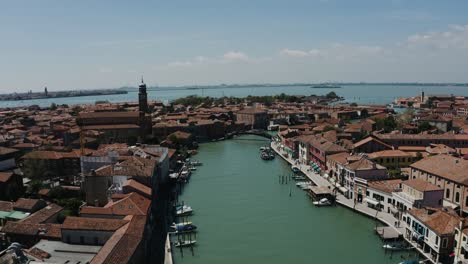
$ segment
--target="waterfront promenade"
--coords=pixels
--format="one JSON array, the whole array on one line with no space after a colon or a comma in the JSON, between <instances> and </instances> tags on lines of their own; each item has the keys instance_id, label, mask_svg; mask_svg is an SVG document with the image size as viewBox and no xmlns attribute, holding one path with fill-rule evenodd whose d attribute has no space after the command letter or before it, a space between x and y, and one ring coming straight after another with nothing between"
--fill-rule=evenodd
<instances>
[{"instance_id":1,"label":"waterfront promenade","mask_svg":"<svg viewBox=\"0 0 468 264\"><path fill-rule=\"evenodd\" d=\"M436 264L432 259L430 255L418 247L417 244L408 239L404 235L405 230L406 226L406 223L397 219L391 214L386 212L378 211L367 206L363 203L355 203L354 200L346 198L343 194L337 193L336 198L337 203L361 214L366 215L374 219L379 221L392 228L399 234L409 243L421 254L428 260L432 263ZM273 150L282 158L290 164L298 167L302 172L305 175L317 186L324 186L329 188L333 188L333 184L323 177L309 169L310 166L303 164L298 164L291 158L287 156L287 152L281 150L278 142L272 141L270 145Z\"/></svg>"}]
</instances>

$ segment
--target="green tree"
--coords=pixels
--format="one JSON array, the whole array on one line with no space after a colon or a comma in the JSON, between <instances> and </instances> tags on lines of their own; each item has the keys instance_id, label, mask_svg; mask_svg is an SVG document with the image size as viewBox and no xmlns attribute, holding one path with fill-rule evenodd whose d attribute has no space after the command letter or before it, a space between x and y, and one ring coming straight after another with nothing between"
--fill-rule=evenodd
<instances>
[{"instance_id":1,"label":"green tree","mask_svg":"<svg viewBox=\"0 0 468 264\"><path fill-rule=\"evenodd\" d=\"M349 105L352 107L357 107L358 106L357 103L354 102Z\"/></svg>"},{"instance_id":2,"label":"green tree","mask_svg":"<svg viewBox=\"0 0 468 264\"><path fill-rule=\"evenodd\" d=\"M388 117L381 119L376 119L376 125L377 129L382 130L387 133L392 131L396 129L397 127L397 123L394 117L392 116L388 116Z\"/></svg>"},{"instance_id":3,"label":"green tree","mask_svg":"<svg viewBox=\"0 0 468 264\"><path fill-rule=\"evenodd\" d=\"M34 180L41 180L45 178L47 176L53 174L49 171L48 170L44 160L40 159L31 158L29 159L24 160L22 168L22 171L25 177Z\"/></svg>"},{"instance_id":4,"label":"green tree","mask_svg":"<svg viewBox=\"0 0 468 264\"><path fill-rule=\"evenodd\" d=\"M326 93L326 98L331 99L336 99L340 97L333 91L329 92L327 95Z\"/></svg>"},{"instance_id":5,"label":"green tree","mask_svg":"<svg viewBox=\"0 0 468 264\"><path fill-rule=\"evenodd\" d=\"M421 121L418 125L418 131L421 132L425 131L430 130L432 126L428 123L430 122L424 121L422 123Z\"/></svg>"},{"instance_id":6,"label":"green tree","mask_svg":"<svg viewBox=\"0 0 468 264\"><path fill-rule=\"evenodd\" d=\"M55 103L51 103L50 108L50 110L56 110L57 109L57 105Z\"/></svg>"},{"instance_id":7,"label":"green tree","mask_svg":"<svg viewBox=\"0 0 468 264\"><path fill-rule=\"evenodd\" d=\"M27 195L31 197L37 197L38 192L44 187L42 181L38 180L33 180L29 182L28 187L26 191Z\"/></svg>"}]
</instances>

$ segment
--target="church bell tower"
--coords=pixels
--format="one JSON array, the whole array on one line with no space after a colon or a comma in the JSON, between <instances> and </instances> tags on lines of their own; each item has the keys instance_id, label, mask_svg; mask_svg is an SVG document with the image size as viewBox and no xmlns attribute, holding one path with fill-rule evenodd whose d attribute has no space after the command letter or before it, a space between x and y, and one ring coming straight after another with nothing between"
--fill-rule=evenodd
<instances>
[{"instance_id":1,"label":"church bell tower","mask_svg":"<svg viewBox=\"0 0 468 264\"><path fill-rule=\"evenodd\" d=\"M139 99L139 111L144 113L148 113L148 109L147 92L147 88L145 83L144 82L143 78L142 76L141 83L139 86L139 95L138 93Z\"/></svg>"}]
</instances>

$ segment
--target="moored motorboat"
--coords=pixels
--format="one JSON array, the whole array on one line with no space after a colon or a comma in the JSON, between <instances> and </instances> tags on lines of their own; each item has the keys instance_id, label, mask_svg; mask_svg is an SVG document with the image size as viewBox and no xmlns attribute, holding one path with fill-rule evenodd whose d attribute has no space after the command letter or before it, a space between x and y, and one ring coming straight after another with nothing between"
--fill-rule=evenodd
<instances>
[{"instance_id":1,"label":"moored motorboat","mask_svg":"<svg viewBox=\"0 0 468 264\"><path fill-rule=\"evenodd\" d=\"M384 249L391 250L400 251L407 250L411 249L411 247L407 247L403 245L397 244L385 244L382 246Z\"/></svg>"},{"instance_id":2,"label":"moored motorboat","mask_svg":"<svg viewBox=\"0 0 468 264\"><path fill-rule=\"evenodd\" d=\"M331 205L331 200L330 202L327 198L323 198L318 201L314 201L313 204L317 206L327 206Z\"/></svg>"},{"instance_id":3,"label":"moored motorboat","mask_svg":"<svg viewBox=\"0 0 468 264\"><path fill-rule=\"evenodd\" d=\"M293 176L291 177L295 180L305 180L307 179L303 176Z\"/></svg>"},{"instance_id":4,"label":"moored motorboat","mask_svg":"<svg viewBox=\"0 0 468 264\"><path fill-rule=\"evenodd\" d=\"M308 181L303 181L305 182L298 182L297 181L296 186L301 188L302 189L306 189L310 186L312 186L312 183Z\"/></svg>"},{"instance_id":5,"label":"moored motorboat","mask_svg":"<svg viewBox=\"0 0 468 264\"><path fill-rule=\"evenodd\" d=\"M192 222L182 222L180 223L174 223L170 226L174 231L176 233L184 233L195 232L197 228L197 226L193 225Z\"/></svg>"},{"instance_id":6,"label":"moored motorboat","mask_svg":"<svg viewBox=\"0 0 468 264\"><path fill-rule=\"evenodd\" d=\"M196 242L196 240L181 240L177 241L173 244L177 247L185 247L194 245Z\"/></svg>"},{"instance_id":7,"label":"moored motorboat","mask_svg":"<svg viewBox=\"0 0 468 264\"><path fill-rule=\"evenodd\" d=\"M179 216L184 216L189 215L193 213L193 209L189 206L185 205L178 205L180 206L176 206L176 215Z\"/></svg>"},{"instance_id":8,"label":"moored motorboat","mask_svg":"<svg viewBox=\"0 0 468 264\"><path fill-rule=\"evenodd\" d=\"M300 168L297 166L293 165L292 167L291 165L291 170L295 173L296 173L300 172Z\"/></svg>"},{"instance_id":9,"label":"moored motorboat","mask_svg":"<svg viewBox=\"0 0 468 264\"><path fill-rule=\"evenodd\" d=\"M199 161L193 160L195 161L192 161L191 160L190 165L195 166L200 166L203 164Z\"/></svg>"}]
</instances>

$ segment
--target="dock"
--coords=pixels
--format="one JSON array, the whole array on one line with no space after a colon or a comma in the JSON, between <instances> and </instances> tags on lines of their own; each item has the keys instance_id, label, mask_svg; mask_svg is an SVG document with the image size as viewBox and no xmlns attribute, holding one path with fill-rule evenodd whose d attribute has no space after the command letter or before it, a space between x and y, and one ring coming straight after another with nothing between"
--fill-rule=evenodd
<instances>
[{"instance_id":1,"label":"dock","mask_svg":"<svg viewBox=\"0 0 468 264\"><path fill-rule=\"evenodd\" d=\"M336 198L336 203L348 208L358 213L362 214L386 225L386 229L382 229L381 231L387 232L387 236L399 234L397 235L404 239L418 251L421 255L425 257L427 261L434 264L438 264L431 257L428 253L426 253L415 245L415 243L404 236L406 224L405 222L401 222L389 213L375 210L361 203L355 203L355 201L347 198L344 195L337 193ZM283 159L291 165L298 167L304 175L308 178L318 187L325 187L329 189L333 189L333 185L326 179L320 175L310 170L309 166L305 164L298 164L292 159L286 156L286 152L283 153L279 148L279 143L272 141L270 145L273 150Z\"/></svg>"},{"instance_id":2,"label":"dock","mask_svg":"<svg viewBox=\"0 0 468 264\"><path fill-rule=\"evenodd\" d=\"M167 235L165 246L165 253L164 264L173 264L173 260L171 244L169 235Z\"/></svg>"},{"instance_id":3,"label":"dock","mask_svg":"<svg viewBox=\"0 0 468 264\"><path fill-rule=\"evenodd\" d=\"M401 238L402 238L402 234L398 232L393 228L389 226L379 226L381 227L376 227L375 230L376 232L382 240L395 240Z\"/></svg>"}]
</instances>

